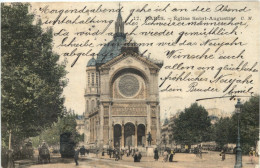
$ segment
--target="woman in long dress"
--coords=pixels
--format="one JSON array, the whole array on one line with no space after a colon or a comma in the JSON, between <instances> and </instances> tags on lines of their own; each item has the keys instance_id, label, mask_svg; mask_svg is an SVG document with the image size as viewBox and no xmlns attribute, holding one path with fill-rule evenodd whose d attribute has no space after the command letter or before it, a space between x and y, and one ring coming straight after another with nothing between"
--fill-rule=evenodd
<instances>
[{"instance_id":1,"label":"woman in long dress","mask_svg":"<svg viewBox=\"0 0 260 168\"><path fill-rule=\"evenodd\" d=\"M158 161L159 157L158 151L156 147L155 149L154 153L154 157L155 161Z\"/></svg>"},{"instance_id":2,"label":"woman in long dress","mask_svg":"<svg viewBox=\"0 0 260 168\"><path fill-rule=\"evenodd\" d=\"M169 159L169 162L172 162L173 161L174 151L172 149L171 151Z\"/></svg>"}]
</instances>

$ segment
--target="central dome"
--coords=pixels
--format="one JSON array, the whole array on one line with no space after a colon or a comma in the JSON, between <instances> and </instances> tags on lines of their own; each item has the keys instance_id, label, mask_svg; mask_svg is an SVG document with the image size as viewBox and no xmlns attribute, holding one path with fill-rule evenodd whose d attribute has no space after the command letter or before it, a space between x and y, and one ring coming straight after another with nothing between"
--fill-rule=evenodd
<instances>
[{"instance_id":1,"label":"central dome","mask_svg":"<svg viewBox=\"0 0 260 168\"><path fill-rule=\"evenodd\" d=\"M121 10L119 10L118 16L116 21L115 22L115 33L113 37L113 40L104 45L97 55L97 58L96 63L99 64L103 64L109 61L115 57L119 55L123 52L132 51L138 53L139 51L138 47L136 47L136 43L124 33L124 23L122 19L121 12Z\"/></svg>"},{"instance_id":2,"label":"central dome","mask_svg":"<svg viewBox=\"0 0 260 168\"><path fill-rule=\"evenodd\" d=\"M116 36L118 37L114 37L114 39L105 45L104 46L100 51L97 56L97 63L101 64L104 63L105 63L117 56L121 54L121 49L124 45L126 41L126 40L125 36Z\"/></svg>"}]
</instances>

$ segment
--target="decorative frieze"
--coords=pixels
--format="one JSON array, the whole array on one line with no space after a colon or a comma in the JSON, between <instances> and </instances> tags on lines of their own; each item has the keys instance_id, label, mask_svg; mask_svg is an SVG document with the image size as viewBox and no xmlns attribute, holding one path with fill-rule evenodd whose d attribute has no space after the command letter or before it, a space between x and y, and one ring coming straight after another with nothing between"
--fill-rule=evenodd
<instances>
[{"instance_id":1,"label":"decorative frieze","mask_svg":"<svg viewBox=\"0 0 260 168\"><path fill-rule=\"evenodd\" d=\"M132 104L122 103L115 103L114 105L113 103L112 110L112 116L146 116L146 105L144 104L138 104L130 103Z\"/></svg>"}]
</instances>

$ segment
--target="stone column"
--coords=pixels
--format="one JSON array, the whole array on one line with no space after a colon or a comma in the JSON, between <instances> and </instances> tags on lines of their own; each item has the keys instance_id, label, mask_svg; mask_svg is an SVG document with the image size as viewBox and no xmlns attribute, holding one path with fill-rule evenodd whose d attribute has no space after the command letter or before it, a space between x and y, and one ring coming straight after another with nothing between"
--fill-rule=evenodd
<instances>
[{"instance_id":1,"label":"stone column","mask_svg":"<svg viewBox=\"0 0 260 168\"><path fill-rule=\"evenodd\" d=\"M156 122L157 120L156 127L157 131L155 132L157 132L156 137L157 135L156 140L156 145L158 146L160 142L160 136L161 138L160 132L161 128L160 127L160 107L158 103L156 110Z\"/></svg>"},{"instance_id":2,"label":"stone column","mask_svg":"<svg viewBox=\"0 0 260 168\"><path fill-rule=\"evenodd\" d=\"M98 131L99 137L99 144L100 148L103 148L104 146L104 107L102 103L100 106L101 107L100 112L99 128L99 133Z\"/></svg>"},{"instance_id":3,"label":"stone column","mask_svg":"<svg viewBox=\"0 0 260 168\"><path fill-rule=\"evenodd\" d=\"M151 110L150 106L150 102L148 102L147 105L147 132L151 132L151 115L150 108Z\"/></svg>"},{"instance_id":4,"label":"stone column","mask_svg":"<svg viewBox=\"0 0 260 168\"><path fill-rule=\"evenodd\" d=\"M114 148L114 123L112 123L112 133L111 131L112 135L111 141L112 145L112 148Z\"/></svg>"},{"instance_id":5,"label":"stone column","mask_svg":"<svg viewBox=\"0 0 260 168\"><path fill-rule=\"evenodd\" d=\"M145 121L145 146L148 147L147 134L148 134L147 129L147 121Z\"/></svg>"},{"instance_id":6,"label":"stone column","mask_svg":"<svg viewBox=\"0 0 260 168\"><path fill-rule=\"evenodd\" d=\"M122 131L121 138L121 148L124 148L124 122L122 122L121 133Z\"/></svg>"},{"instance_id":7,"label":"stone column","mask_svg":"<svg viewBox=\"0 0 260 168\"><path fill-rule=\"evenodd\" d=\"M100 133L101 135L100 130L100 119L101 118L97 117L96 122L96 136L97 148L99 148L100 144Z\"/></svg>"},{"instance_id":8,"label":"stone column","mask_svg":"<svg viewBox=\"0 0 260 168\"><path fill-rule=\"evenodd\" d=\"M96 131L97 127L96 123L96 119L97 118L93 117L93 142L97 141L96 140Z\"/></svg>"},{"instance_id":9,"label":"stone column","mask_svg":"<svg viewBox=\"0 0 260 168\"><path fill-rule=\"evenodd\" d=\"M109 145L112 145L113 148L113 143L111 144L109 143L113 142L114 134L113 136L114 124L112 123L111 110L112 107L110 106L112 105L110 102L109 107L109 130L108 134L109 138L108 136Z\"/></svg>"},{"instance_id":10,"label":"stone column","mask_svg":"<svg viewBox=\"0 0 260 168\"><path fill-rule=\"evenodd\" d=\"M136 149L138 145L137 142L138 138L137 137L137 128L138 130L137 125L138 127L137 122L136 120L135 125L135 147Z\"/></svg>"}]
</instances>

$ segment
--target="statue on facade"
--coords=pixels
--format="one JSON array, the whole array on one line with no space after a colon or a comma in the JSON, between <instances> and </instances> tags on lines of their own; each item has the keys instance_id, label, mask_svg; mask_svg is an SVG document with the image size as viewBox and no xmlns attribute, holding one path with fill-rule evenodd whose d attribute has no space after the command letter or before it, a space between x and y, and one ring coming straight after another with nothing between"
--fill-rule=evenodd
<instances>
[{"instance_id":1,"label":"statue on facade","mask_svg":"<svg viewBox=\"0 0 260 168\"><path fill-rule=\"evenodd\" d=\"M151 146L152 137L150 132L149 131L147 139L149 147L150 146Z\"/></svg>"}]
</instances>

